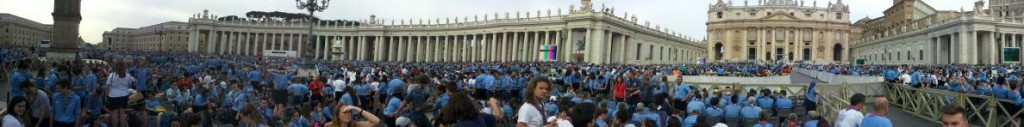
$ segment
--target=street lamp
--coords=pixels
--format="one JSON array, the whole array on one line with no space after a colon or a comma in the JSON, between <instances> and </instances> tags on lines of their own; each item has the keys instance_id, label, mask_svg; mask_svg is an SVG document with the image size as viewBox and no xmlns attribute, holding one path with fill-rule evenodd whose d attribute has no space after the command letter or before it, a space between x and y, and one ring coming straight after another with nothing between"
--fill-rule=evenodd
<instances>
[{"instance_id":1,"label":"street lamp","mask_svg":"<svg viewBox=\"0 0 1024 127\"><path fill-rule=\"evenodd\" d=\"M310 27L308 36L308 41L305 47L313 47L315 46L313 34L313 30L315 23L313 16L314 12L323 12L328 6L330 0L322 0L318 2L317 0L305 0L307 1L300 0L296 0L296 7L299 9L303 9L308 11L309 13L308 21L310 22ZM303 67L307 68L311 68L314 64L312 63L314 62L312 56L314 50L303 50L301 57L303 61Z\"/></svg>"}]
</instances>

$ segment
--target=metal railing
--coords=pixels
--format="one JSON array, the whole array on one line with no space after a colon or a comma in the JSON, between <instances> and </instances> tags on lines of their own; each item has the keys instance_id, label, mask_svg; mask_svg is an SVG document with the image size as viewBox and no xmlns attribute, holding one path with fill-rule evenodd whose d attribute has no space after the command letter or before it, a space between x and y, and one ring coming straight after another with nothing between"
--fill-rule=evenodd
<instances>
[{"instance_id":1,"label":"metal railing","mask_svg":"<svg viewBox=\"0 0 1024 127\"><path fill-rule=\"evenodd\" d=\"M910 114L926 119L930 121L940 122L942 114L939 109L944 105L953 104L960 105L967 110L964 114L967 119L972 123L972 126L997 126L1020 125L1021 121L1015 120L1012 118L1020 117L1022 113L1019 106L1014 105L1012 101L1004 99L999 99L993 96L954 92L928 88L913 88L905 85L891 84L886 84L887 94L886 98L891 100L890 104L901 107Z\"/></svg>"}]
</instances>

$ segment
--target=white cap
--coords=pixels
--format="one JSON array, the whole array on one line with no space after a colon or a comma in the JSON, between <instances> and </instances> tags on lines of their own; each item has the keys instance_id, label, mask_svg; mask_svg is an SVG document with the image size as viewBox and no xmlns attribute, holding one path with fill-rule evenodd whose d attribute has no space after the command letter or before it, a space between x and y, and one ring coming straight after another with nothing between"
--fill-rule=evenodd
<instances>
[{"instance_id":1,"label":"white cap","mask_svg":"<svg viewBox=\"0 0 1024 127\"><path fill-rule=\"evenodd\" d=\"M409 118L405 117L400 117L396 119L396 125L399 126L408 126L411 122L411 120Z\"/></svg>"}]
</instances>

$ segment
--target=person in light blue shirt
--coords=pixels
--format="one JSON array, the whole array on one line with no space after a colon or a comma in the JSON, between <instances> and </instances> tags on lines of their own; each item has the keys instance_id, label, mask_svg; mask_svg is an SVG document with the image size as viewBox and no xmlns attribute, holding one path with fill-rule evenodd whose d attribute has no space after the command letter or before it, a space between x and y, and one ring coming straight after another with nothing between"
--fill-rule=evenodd
<instances>
[{"instance_id":1,"label":"person in light blue shirt","mask_svg":"<svg viewBox=\"0 0 1024 127\"><path fill-rule=\"evenodd\" d=\"M402 89L406 88L405 82L401 79L396 76L396 77L389 81L385 90L382 90L382 94L387 95L393 95L395 90L398 89Z\"/></svg>"},{"instance_id":2,"label":"person in light blue shirt","mask_svg":"<svg viewBox=\"0 0 1024 127\"><path fill-rule=\"evenodd\" d=\"M273 72L272 75L274 86L274 90L286 90L289 85L289 81L291 81L292 80L294 76L293 75L283 71L275 71L277 72Z\"/></svg>"},{"instance_id":3,"label":"person in light blue shirt","mask_svg":"<svg viewBox=\"0 0 1024 127\"><path fill-rule=\"evenodd\" d=\"M710 105L704 110L703 115L709 119L713 119L719 121L724 118L724 111L721 106L715 105ZM721 99L713 98L711 101L711 103L718 103L720 100Z\"/></svg>"},{"instance_id":4,"label":"person in light blue shirt","mask_svg":"<svg viewBox=\"0 0 1024 127\"><path fill-rule=\"evenodd\" d=\"M816 82L812 82L814 81L810 82L806 92L805 94L805 98L804 103L805 113L808 111L817 109L817 103L816 105L817 100L816 97L819 92L819 91L816 86Z\"/></svg>"},{"instance_id":5,"label":"person in light blue shirt","mask_svg":"<svg viewBox=\"0 0 1024 127\"><path fill-rule=\"evenodd\" d=\"M867 127L892 127L892 123L889 118L885 117L888 112L888 104L885 98L876 98L873 107L872 106L873 111L865 116L862 120L860 124L860 126Z\"/></svg>"},{"instance_id":6,"label":"person in light blue shirt","mask_svg":"<svg viewBox=\"0 0 1024 127\"><path fill-rule=\"evenodd\" d=\"M61 80L58 84L57 88L59 92L54 95L51 100L53 105L52 109L53 115L53 126L74 126L77 116L81 115L80 97L72 93L70 87L70 82L67 80Z\"/></svg>"},{"instance_id":7,"label":"person in light blue shirt","mask_svg":"<svg viewBox=\"0 0 1024 127\"><path fill-rule=\"evenodd\" d=\"M309 95L309 89L307 85L306 84L298 83L302 81L297 81L291 85L287 88L289 95L289 101L292 101L288 104L297 105L298 105L305 102L305 101Z\"/></svg>"},{"instance_id":8,"label":"person in light blue shirt","mask_svg":"<svg viewBox=\"0 0 1024 127\"><path fill-rule=\"evenodd\" d=\"M727 104L723 109L723 115L725 119L741 119L741 114L742 106L736 103L730 103L732 104ZM734 96L729 99L733 101L738 101L738 98L740 97Z\"/></svg>"},{"instance_id":9,"label":"person in light blue shirt","mask_svg":"<svg viewBox=\"0 0 1024 127\"><path fill-rule=\"evenodd\" d=\"M687 113L703 110L707 109L706 108L705 104L698 100L702 100L702 95L698 94L696 94L694 99L693 99L687 104L686 111Z\"/></svg>"},{"instance_id":10,"label":"person in light blue shirt","mask_svg":"<svg viewBox=\"0 0 1024 127\"><path fill-rule=\"evenodd\" d=\"M140 66L136 68L134 72L136 73L135 75L137 80L135 81L136 85L135 89L142 91L145 93L148 92L148 81L152 68L146 67L144 64L143 66L140 62Z\"/></svg>"},{"instance_id":11,"label":"person in light blue shirt","mask_svg":"<svg viewBox=\"0 0 1024 127\"><path fill-rule=\"evenodd\" d=\"M773 127L773 126L770 121L769 123L768 121L769 113L765 112L760 114L759 115L759 119L758 117L759 122L753 125L753 127Z\"/></svg>"},{"instance_id":12,"label":"person in light blue shirt","mask_svg":"<svg viewBox=\"0 0 1024 127\"><path fill-rule=\"evenodd\" d=\"M354 87L357 87L355 86L352 87L345 87L343 91L345 91L344 92L339 99L339 101L341 104L348 105L360 106L360 104L352 97L356 95ZM329 105L328 107L330 107Z\"/></svg>"},{"instance_id":13,"label":"person in light blue shirt","mask_svg":"<svg viewBox=\"0 0 1024 127\"><path fill-rule=\"evenodd\" d=\"M764 95L757 99L757 105L763 109L765 109L772 110L774 105L774 96L772 96L771 92L767 90L765 90L761 92L764 93L762 94Z\"/></svg>"},{"instance_id":14,"label":"person in light blue shirt","mask_svg":"<svg viewBox=\"0 0 1024 127\"><path fill-rule=\"evenodd\" d=\"M793 102L792 100L788 98L787 93L785 90L782 90L779 95L778 99L776 99L774 107L776 111L783 110L787 110L792 111L793 107Z\"/></svg>"},{"instance_id":15,"label":"person in light blue shirt","mask_svg":"<svg viewBox=\"0 0 1024 127\"><path fill-rule=\"evenodd\" d=\"M697 119L701 114L700 111L693 111L695 112L690 112L690 115L686 117L683 121L683 127L693 127L694 124L698 122Z\"/></svg>"},{"instance_id":16,"label":"person in light blue shirt","mask_svg":"<svg viewBox=\"0 0 1024 127\"><path fill-rule=\"evenodd\" d=\"M748 105L747 105L741 109L741 117L744 119L755 119L759 118L759 115L762 111L763 110L759 107L757 107L755 102L756 100L752 98L754 97L749 97L748 100Z\"/></svg>"},{"instance_id":17,"label":"person in light blue shirt","mask_svg":"<svg viewBox=\"0 0 1024 127\"><path fill-rule=\"evenodd\" d=\"M23 62L18 64L16 68L11 72L9 85L10 83L10 95L13 97L21 96L25 96L23 91L20 90L20 84L21 86L24 82L28 82L31 78L31 74L27 73L29 65L27 63Z\"/></svg>"},{"instance_id":18,"label":"person in light blue shirt","mask_svg":"<svg viewBox=\"0 0 1024 127\"><path fill-rule=\"evenodd\" d=\"M248 79L251 83L251 85L258 85L260 81L261 76L259 71L257 69L259 68L252 68L248 74Z\"/></svg>"},{"instance_id":19,"label":"person in light blue shirt","mask_svg":"<svg viewBox=\"0 0 1024 127\"><path fill-rule=\"evenodd\" d=\"M306 118L305 115L300 115L300 111L299 113L296 109L289 109L290 114L292 114L291 117L293 119L288 122L289 127L311 127L311 125L309 119Z\"/></svg>"},{"instance_id":20,"label":"person in light blue shirt","mask_svg":"<svg viewBox=\"0 0 1024 127\"><path fill-rule=\"evenodd\" d=\"M401 110L404 106L403 107L404 102L401 95L403 91L400 89L395 91L395 92L399 92L392 95L392 96L386 105L386 106L383 112L384 114L384 119L385 123L389 126L394 126L395 122L395 118L396 120L400 114L400 108Z\"/></svg>"}]
</instances>

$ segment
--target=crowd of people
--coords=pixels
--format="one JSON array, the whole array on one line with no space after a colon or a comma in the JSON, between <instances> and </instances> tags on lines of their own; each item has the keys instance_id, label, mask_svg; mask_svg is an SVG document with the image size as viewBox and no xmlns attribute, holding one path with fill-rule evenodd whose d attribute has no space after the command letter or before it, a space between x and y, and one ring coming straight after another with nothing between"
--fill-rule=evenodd
<instances>
[{"instance_id":1,"label":"crowd of people","mask_svg":"<svg viewBox=\"0 0 1024 127\"><path fill-rule=\"evenodd\" d=\"M381 124L388 126L524 126L529 127L552 126L674 126L804 126L831 125L814 111L817 94L812 83L808 94L776 89L747 89L730 86L712 86L700 87L681 82L684 75L757 76L787 75L791 68L785 64L730 63L697 65L597 65L580 63L526 62L495 63L491 62L435 63L346 61L316 61L312 70L299 69L301 64L298 59L231 55L207 55L195 53L90 50L82 53L83 59L100 59L109 63L85 63L78 61L55 62L41 65L22 62L11 72L9 102L3 121L4 127L27 126L159 126L163 127L232 125L237 126L282 126L297 127L374 126ZM34 56L22 47L0 47L0 51L24 54L10 58L25 61Z\"/></svg>"},{"instance_id":2,"label":"crowd of people","mask_svg":"<svg viewBox=\"0 0 1024 127\"><path fill-rule=\"evenodd\" d=\"M1005 110L1000 109L1000 112L1006 112L1010 114L1016 113L1022 108L1024 108L1024 99L1020 92L1024 90L1024 80L1020 77L1024 77L1024 73L1021 66L1008 64L992 65L979 65L952 64L948 65L869 65L859 66L837 65L797 65L797 67L821 71L832 72L833 74L848 75L860 75L881 76L886 83L899 84L916 88L925 88L985 96L993 96L998 99L1004 99L1001 103ZM977 98L969 98L971 104L978 105L984 103L983 99ZM951 102L955 98L951 97L945 97L944 101ZM1013 118L1020 122L1020 116Z\"/></svg>"}]
</instances>

